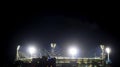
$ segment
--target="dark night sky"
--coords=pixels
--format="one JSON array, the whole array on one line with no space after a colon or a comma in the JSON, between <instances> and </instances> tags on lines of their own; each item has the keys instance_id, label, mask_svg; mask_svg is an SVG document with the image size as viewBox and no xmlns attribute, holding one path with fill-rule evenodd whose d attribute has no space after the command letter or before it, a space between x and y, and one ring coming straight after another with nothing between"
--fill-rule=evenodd
<instances>
[{"instance_id":1,"label":"dark night sky","mask_svg":"<svg viewBox=\"0 0 120 67\"><path fill-rule=\"evenodd\" d=\"M118 49L119 43L119 26L116 20L118 18L114 17L115 13L106 11L104 9L100 11L98 10L87 10L83 11L73 10L75 11L69 10L50 10L32 11L28 11L30 10L24 11L18 11L10 13L8 13L5 17L5 23L3 23L1 24L2 34L1 33L2 39L2 46L5 54L3 58L8 57L8 58L12 57L10 60L12 60L15 54L15 50L17 45L20 44L25 45L26 43L35 42L36 42L42 45L42 46L49 47L48 45L52 42L56 42L58 46L62 46L61 47L68 45L70 41L70 43L76 43L80 44L77 46L81 47L80 46L84 47L85 50L89 49L93 49L93 48L98 46L101 44L107 45L114 48L112 48L114 53L111 54L116 54L117 54L115 49ZM115 59L114 56L115 55L112 55L113 60ZM6 17L7 15L7 19ZM6 59L8 60L10 59Z\"/></svg>"}]
</instances>

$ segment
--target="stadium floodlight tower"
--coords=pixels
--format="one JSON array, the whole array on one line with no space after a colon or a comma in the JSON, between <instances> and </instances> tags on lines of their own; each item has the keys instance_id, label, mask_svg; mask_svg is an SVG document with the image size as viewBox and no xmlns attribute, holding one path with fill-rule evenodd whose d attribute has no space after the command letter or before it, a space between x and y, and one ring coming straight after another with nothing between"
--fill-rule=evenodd
<instances>
[{"instance_id":1,"label":"stadium floodlight tower","mask_svg":"<svg viewBox=\"0 0 120 67\"><path fill-rule=\"evenodd\" d=\"M56 43L51 43L51 49L52 47L51 51L53 57L55 54Z\"/></svg>"},{"instance_id":2,"label":"stadium floodlight tower","mask_svg":"<svg viewBox=\"0 0 120 67\"><path fill-rule=\"evenodd\" d=\"M107 54L108 58L107 56L107 61L110 62L109 57L109 53L110 55L111 50L108 46L106 49Z\"/></svg>"},{"instance_id":3,"label":"stadium floodlight tower","mask_svg":"<svg viewBox=\"0 0 120 67\"><path fill-rule=\"evenodd\" d=\"M31 60L33 55L35 52L36 54L36 48L34 46L30 46L28 49L29 52L31 56Z\"/></svg>"}]
</instances>

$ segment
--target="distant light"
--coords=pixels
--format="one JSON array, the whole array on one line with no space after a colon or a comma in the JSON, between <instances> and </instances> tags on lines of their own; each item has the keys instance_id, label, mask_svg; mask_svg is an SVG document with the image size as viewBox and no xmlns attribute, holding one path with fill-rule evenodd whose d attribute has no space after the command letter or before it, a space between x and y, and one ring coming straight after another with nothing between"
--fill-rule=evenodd
<instances>
[{"instance_id":1,"label":"distant light","mask_svg":"<svg viewBox=\"0 0 120 67\"><path fill-rule=\"evenodd\" d=\"M72 47L70 48L69 49L69 53L73 56L75 56L76 55L78 50L76 49L78 48Z\"/></svg>"},{"instance_id":2,"label":"distant light","mask_svg":"<svg viewBox=\"0 0 120 67\"><path fill-rule=\"evenodd\" d=\"M28 49L31 55L35 53L36 53L36 48L32 46L31 45Z\"/></svg>"},{"instance_id":3,"label":"distant light","mask_svg":"<svg viewBox=\"0 0 120 67\"><path fill-rule=\"evenodd\" d=\"M103 50L104 49L104 45L100 45L101 49Z\"/></svg>"},{"instance_id":4,"label":"distant light","mask_svg":"<svg viewBox=\"0 0 120 67\"><path fill-rule=\"evenodd\" d=\"M56 47L56 43L51 43L51 47L54 48Z\"/></svg>"},{"instance_id":5,"label":"distant light","mask_svg":"<svg viewBox=\"0 0 120 67\"><path fill-rule=\"evenodd\" d=\"M111 49L107 47L106 50L107 53L109 54L111 51Z\"/></svg>"},{"instance_id":6,"label":"distant light","mask_svg":"<svg viewBox=\"0 0 120 67\"><path fill-rule=\"evenodd\" d=\"M18 45L17 48L18 51L20 49L20 45Z\"/></svg>"}]
</instances>

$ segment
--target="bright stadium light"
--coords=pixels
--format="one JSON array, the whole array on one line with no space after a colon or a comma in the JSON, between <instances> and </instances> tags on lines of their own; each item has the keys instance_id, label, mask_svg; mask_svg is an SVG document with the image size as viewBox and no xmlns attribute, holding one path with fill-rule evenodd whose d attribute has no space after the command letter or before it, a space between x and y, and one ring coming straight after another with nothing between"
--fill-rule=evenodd
<instances>
[{"instance_id":1,"label":"bright stadium light","mask_svg":"<svg viewBox=\"0 0 120 67\"><path fill-rule=\"evenodd\" d=\"M107 47L106 50L108 57L107 56L108 59L108 63L110 60L109 59L109 55L111 51L111 49Z\"/></svg>"},{"instance_id":2,"label":"bright stadium light","mask_svg":"<svg viewBox=\"0 0 120 67\"><path fill-rule=\"evenodd\" d=\"M72 47L70 49L69 47L69 52L72 56L73 57L76 55L78 50L76 49L78 48Z\"/></svg>"},{"instance_id":3,"label":"bright stadium light","mask_svg":"<svg viewBox=\"0 0 120 67\"><path fill-rule=\"evenodd\" d=\"M31 55L31 59L32 57L32 56L35 52L36 54L36 48L32 46L31 45L28 49L28 50Z\"/></svg>"},{"instance_id":4,"label":"bright stadium light","mask_svg":"<svg viewBox=\"0 0 120 67\"><path fill-rule=\"evenodd\" d=\"M107 47L106 50L107 53L109 54L111 51L111 49Z\"/></svg>"}]
</instances>

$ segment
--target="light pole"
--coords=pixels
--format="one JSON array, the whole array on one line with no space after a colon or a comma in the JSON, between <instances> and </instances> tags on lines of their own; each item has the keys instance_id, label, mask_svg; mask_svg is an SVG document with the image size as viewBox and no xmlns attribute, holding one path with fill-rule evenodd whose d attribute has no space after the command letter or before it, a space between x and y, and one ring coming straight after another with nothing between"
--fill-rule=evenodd
<instances>
[{"instance_id":1,"label":"light pole","mask_svg":"<svg viewBox=\"0 0 120 67\"><path fill-rule=\"evenodd\" d=\"M18 45L16 51L16 60L19 60L19 52L18 54L20 47L20 45Z\"/></svg>"},{"instance_id":2,"label":"light pole","mask_svg":"<svg viewBox=\"0 0 120 67\"><path fill-rule=\"evenodd\" d=\"M51 43L51 48L52 48L51 52L53 57L55 56L55 53L56 43Z\"/></svg>"},{"instance_id":3,"label":"light pole","mask_svg":"<svg viewBox=\"0 0 120 67\"><path fill-rule=\"evenodd\" d=\"M104 60L104 52L105 46L104 45L100 45L102 52L102 60Z\"/></svg>"},{"instance_id":4,"label":"light pole","mask_svg":"<svg viewBox=\"0 0 120 67\"><path fill-rule=\"evenodd\" d=\"M111 49L107 47L106 50L108 58L107 56L108 63L110 61L109 56L109 55L111 51Z\"/></svg>"}]
</instances>

